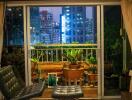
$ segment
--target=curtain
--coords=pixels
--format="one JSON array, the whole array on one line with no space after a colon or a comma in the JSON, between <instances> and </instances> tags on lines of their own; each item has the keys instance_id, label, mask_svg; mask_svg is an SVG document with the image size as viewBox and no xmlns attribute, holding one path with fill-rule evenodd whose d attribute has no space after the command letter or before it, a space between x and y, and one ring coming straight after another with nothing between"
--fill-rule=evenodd
<instances>
[{"instance_id":1,"label":"curtain","mask_svg":"<svg viewBox=\"0 0 132 100\"><path fill-rule=\"evenodd\" d=\"M2 51L3 45L3 34L4 30L3 32L4 19L4 3L2 2L0 2L0 12L1 10L0 15L0 64L1 62Z\"/></svg>"},{"instance_id":2,"label":"curtain","mask_svg":"<svg viewBox=\"0 0 132 100\"><path fill-rule=\"evenodd\" d=\"M131 48L132 51L132 0L121 0L121 6L123 17L125 28L128 35L129 40Z\"/></svg>"},{"instance_id":3,"label":"curtain","mask_svg":"<svg viewBox=\"0 0 132 100\"><path fill-rule=\"evenodd\" d=\"M121 0L121 6L123 17L124 22L126 31L128 35L129 40L131 48L131 52L132 50L132 0ZM132 92L132 69L129 73L130 77L131 75L130 85L129 92Z\"/></svg>"},{"instance_id":4,"label":"curtain","mask_svg":"<svg viewBox=\"0 0 132 100\"><path fill-rule=\"evenodd\" d=\"M5 9L4 4L3 2L0 2L0 12L1 10L0 15L0 67L1 65L1 59L2 55L3 41L3 34L4 30L3 32L4 19L4 7ZM3 99L3 97L1 93L1 90L0 92L0 99Z\"/></svg>"}]
</instances>

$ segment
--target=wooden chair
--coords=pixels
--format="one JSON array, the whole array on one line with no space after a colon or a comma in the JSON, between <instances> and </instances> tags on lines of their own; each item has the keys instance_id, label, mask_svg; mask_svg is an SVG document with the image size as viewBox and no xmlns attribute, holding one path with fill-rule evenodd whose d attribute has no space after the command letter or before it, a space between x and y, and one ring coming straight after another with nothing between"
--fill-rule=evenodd
<instances>
[{"instance_id":1,"label":"wooden chair","mask_svg":"<svg viewBox=\"0 0 132 100\"><path fill-rule=\"evenodd\" d=\"M69 85L73 84L72 83L76 85L77 85L78 81L79 82L81 86L82 84L82 79L83 69L82 68L78 69L75 69L65 68L63 69L63 73L65 84L69 83L67 84Z\"/></svg>"}]
</instances>

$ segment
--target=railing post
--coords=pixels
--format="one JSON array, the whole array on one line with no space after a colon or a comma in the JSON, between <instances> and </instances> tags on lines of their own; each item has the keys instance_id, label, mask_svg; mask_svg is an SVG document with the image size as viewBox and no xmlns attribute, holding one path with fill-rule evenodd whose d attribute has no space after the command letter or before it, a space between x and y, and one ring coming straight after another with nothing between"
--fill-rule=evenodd
<instances>
[{"instance_id":1,"label":"railing post","mask_svg":"<svg viewBox=\"0 0 132 100\"><path fill-rule=\"evenodd\" d=\"M58 50L56 48L56 60L58 60Z\"/></svg>"}]
</instances>

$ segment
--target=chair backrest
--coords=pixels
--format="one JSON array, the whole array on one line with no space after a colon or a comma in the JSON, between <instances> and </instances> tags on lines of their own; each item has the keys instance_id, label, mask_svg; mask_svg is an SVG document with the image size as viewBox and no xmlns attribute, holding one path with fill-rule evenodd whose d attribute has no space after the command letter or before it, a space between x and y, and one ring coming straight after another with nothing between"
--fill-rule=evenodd
<instances>
[{"instance_id":1,"label":"chair backrest","mask_svg":"<svg viewBox=\"0 0 132 100\"><path fill-rule=\"evenodd\" d=\"M5 97L7 100L9 100L11 98L15 97L23 87L21 86L14 73L11 65L7 66L0 68L0 89L2 93Z\"/></svg>"}]
</instances>

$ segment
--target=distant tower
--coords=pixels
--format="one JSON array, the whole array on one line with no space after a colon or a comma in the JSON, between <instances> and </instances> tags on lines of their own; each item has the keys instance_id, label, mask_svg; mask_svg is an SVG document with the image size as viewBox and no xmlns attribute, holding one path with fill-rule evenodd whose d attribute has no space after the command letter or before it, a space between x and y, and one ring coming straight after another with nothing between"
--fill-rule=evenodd
<instances>
[{"instance_id":1,"label":"distant tower","mask_svg":"<svg viewBox=\"0 0 132 100\"><path fill-rule=\"evenodd\" d=\"M62 40L62 43L70 43L75 42L84 43L85 41L85 23L84 25L86 18L86 7L80 6L64 6L66 7L62 7L61 23Z\"/></svg>"},{"instance_id":2,"label":"distant tower","mask_svg":"<svg viewBox=\"0 0 132 100\"><path fill-rule=\"evenodd\" d=\"M97 41L97 14L96 7L92 7L92 12L93 24L93 42L96 43Z\"/></svg>"},{"instance_id":3,"label":"distant tower","mask_svg":"<svg viewBox=\"0 0 132 100\"><path fill-rule=\"evenodd\" d=\"M60 44L61 42L61 37L60 39L61 36L60 31L60 27L59 23L55 22L51 23L53 24L52 37L52 42L55 44Z\"/></svg>"},{"instance_id":4,"label":"distant tower","mask_svg":"<svg viewBox=\"0 0 132 100\"><path fill-rule=\"evenodd\" d=\"M39 37L40 33L40 20L39 11L39 7L31 7L30 10L30 24L31 32L30 30L31 34L31 43L33 44L41 42L40 39L40 35Z\"/></svg>"},{"instance_id":5,"label":"distant tower","mask_svg":"<svg viewBox=\"0 0 132 100\"><path fill-rule=\"evenodd\" d=\"M24 29L23 26L23 11L21 7L14 7L16 8L12 7L9 7L6 9L5 18L6 16L5 20L6 24L5 22L5 29L6 27L4 37L4 41L3 41L5 46L14 45L23 45L23 40L24 42L23 37L24 37L23 30Z\"/></svg>"},{"instance_id":6,"label":"distant tower","mask_svg":"<svg viewBox=\"0 0 132 100\"><path fill-rule=\"evenodd\" d=\"M35 33L40 31L40 20L39 11L39 7L31 7L30 10L30 25L33 29L33 33L34 31Z\"/></svg>"},{"instance_id":7,"label":"distant tower","mask_svg":"<svg viewBox=\"0 0 132 100\"><path fill-rule=\"evenodd\" d=\"M86 35L85 39L86 37L86 42L93 43L94 42L93 38L94 40L94 27L93 22L94 24L93 19L94 18L87 18L85 22L86 26Z\"/></svg>"},{"instance_id":8,"label":"distant tower","mask_svg":"<svg viewBox=\"0 0 132 100\"><path fill-rule=\"evenodd\" d=\"M46 10L44 10L40 12L41 24L41 32L43 35L43 42L47 44L58 43L60 43L60 29L59 25L60 27L59 23L53 21L53 14L50 13Z\"/></svg>"},{"instance_id":9,"label":"distant tower","mask_svg":"<svg viewBox=\"0 0 132 100\"><path fill-rule=\"evenodd\" d=\"M86 42L92 43L96 43L97 39L97 28L96 30L97 26L97 19L96 15L97 17L96 11L96 7L91 7L92 9L91 8L92 12L91 14L92 14L91 18L87 18L85 22L86 26Z\"/></svg>"},{"instance_id":10,"label":"distant tower","mask_svg":"<svg viewBox=\"0 0 132 100\"><path fill-rule=\"evenodd\" d=\"M53 25L52 27L53 19L53 14L50 13L46 10L44 10L40 12L41 24L41 32L43 35L43 42L47 44L51 44L52 42L52 38L51 35L52 37L52 33Z\"/></svg>"}]
</instances>

